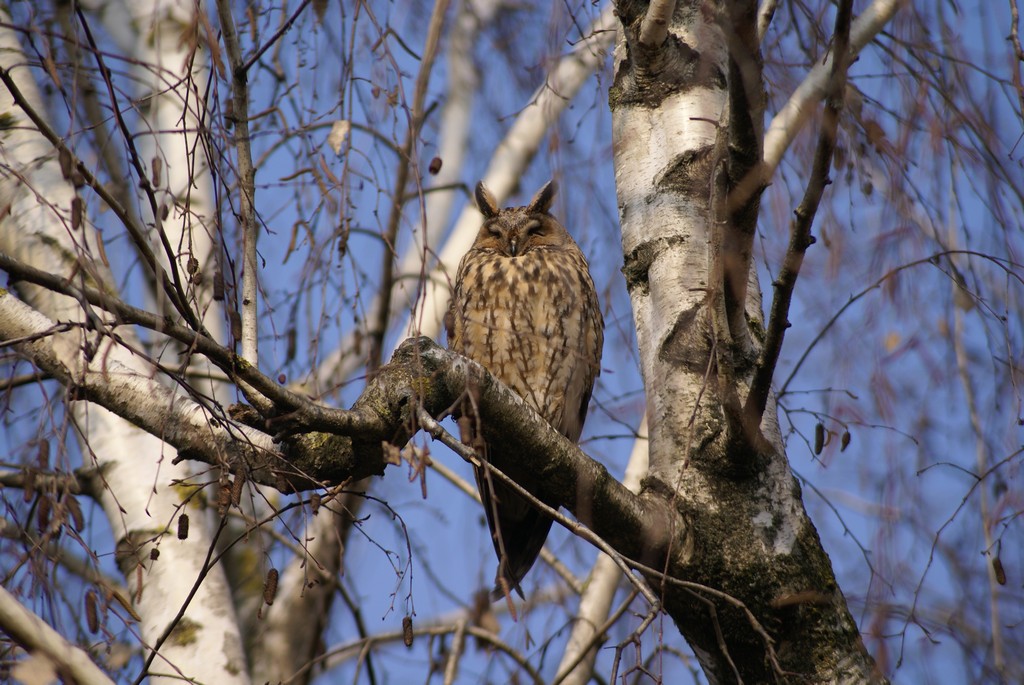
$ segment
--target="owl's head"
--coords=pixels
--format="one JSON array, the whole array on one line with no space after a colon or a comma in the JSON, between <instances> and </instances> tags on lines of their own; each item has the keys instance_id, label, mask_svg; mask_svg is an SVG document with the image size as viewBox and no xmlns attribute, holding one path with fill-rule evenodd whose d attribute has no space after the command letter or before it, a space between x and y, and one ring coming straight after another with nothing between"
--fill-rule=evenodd
<instances>
[{"instance_id":1,"label":"owl's head","mask_svg":"<svg viewBox=\"0 0 1024 685\"><path fill-rule=\"evenodd\" d=\"M474 248L494 251L509 257L519 257L538 247L545 246L559 247L571 243L572 239L562 225L548 213L557 188L553 181L549 181L534 196L527 206L499 209L495 198L482 182L477 185L475 193L477 204L484 217L484 222L474 244Z\"/></svg>"}]
</instances>

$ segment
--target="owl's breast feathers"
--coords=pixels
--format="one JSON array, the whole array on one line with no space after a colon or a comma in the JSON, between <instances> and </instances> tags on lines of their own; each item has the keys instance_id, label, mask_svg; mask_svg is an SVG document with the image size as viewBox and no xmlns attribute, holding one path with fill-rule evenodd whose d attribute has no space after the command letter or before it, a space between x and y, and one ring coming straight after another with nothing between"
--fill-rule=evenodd
<instances>
[{"instance_id":1,"label":"owl's breast feathers","mask_svg":"<svg viewBox=\"0 0 1024 685\"><path fill-rule=\"evenodd\" d=\"M585 257L574 244L570 249L537 247L515 258L485 249L468 252L461 265L452 305L451 349L478 362L528 402L547 421L569 439L578 441L595 378L598 374L603 337L603 322Z\"/></svg>"}]
</instances>

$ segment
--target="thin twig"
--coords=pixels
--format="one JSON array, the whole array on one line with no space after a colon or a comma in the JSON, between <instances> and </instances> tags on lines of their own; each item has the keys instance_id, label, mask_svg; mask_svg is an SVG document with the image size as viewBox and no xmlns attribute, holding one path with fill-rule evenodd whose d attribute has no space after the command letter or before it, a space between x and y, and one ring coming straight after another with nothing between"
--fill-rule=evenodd
<instances>
[{"instance_id":1,"label":"thin twig","mask_svg":"<svg viewBox=\"0 0 1024 685\"><path fill-rule=\"evenodd\" d=\"M944 250L923 258L912 261L893 269L862 290L855 294L831 317L805 349L780 387L777 396L782 397L812 351L831 329L845 312L859 300L905 270L924 265L935 265L943 257L958 255L974 256L991 262L1003 268L1008 278L1015 280L1024 285L1024 279L1019 274L1024 268L1024 264L998 258L992 255L970 250Z\"/></svg>"},{"instance_id":2,"label":"thin twig","mask_svg":"<svg viewBox=\"0 0 1024 685\"><path fill-rule=\"evenodd\" d=\"M550 685L558 685L568 678L588 655L597 644L607 638L607 632L614 626L629 607L633 600L639 595L635 588L620 605L606 620L602 625L594 630L593 634L585 644L581 645L573 659L561 666L560 670ZM587 682L590 674L586 674Z\"/></svg>"},{"instance_id":3,"label":"thin twig","mask_svg":"<svg viewBox=\"0 0 1024 685\"><path fill-rule=\"evenodd\" d=\"M458 672L458 666L464 650L466 630L468 623L467 619L463 618L457 622L447 660L445 665L444 680L444 685L454 685Z\"/></svg>"},{"instance_id":4,"label":"thin twig","mask_svg":"<svg viewBox=\"0 0 1024 685\"><path fill-rule=\"evenodd\" d=\"M30 104L8 71L0 69L0 79L18 106L34 124L41 135L49 141L60 153L68 156L77 171L85 182L110 209L125 227L150 271L155 275L165 294L178 312L193 329L205 333L201 323L182 297L178 288L171 280L151 249L144 230L106 187L74 153Z\"/></svg>"},{"instance_id":5,"label":"thin twig","mask_svg":"<svg viewBox=\"0 0 1024 685\"><path fill-rule=\"evenodd\" d=\"M365 638L360 638L327 650L321 655L304 666L303 670L292 676L286 685L321 661L328 661L328 669L341 661L362 653L366 649L382 643L403 641L408 636L404 630L382 633ZM527 675L531 681L537 685L544 685L545 681L522 654L493 633L473 625L466 625L465 633L491 646L510 657ZM412 633L414 637L425 636L441 636L453 634L458 628L458 620L452 624L413 629Z\"/></svg>"},{"instance_id":6,"label":"thin twig","mask_svg":"<svg viewBox=\"0 0 1024 685\"><path fill-rule=\"evenodd\" d=\"M1024 48L1022 46L1019 34L1019 13L1017 0L1009 0L1011 17L1010 38L1014 51L1014 56L1017 61L1013 68L1012 81L1017 94L1020 109L1018 114L1024 120L1024 85L1021 78L1021 66L1024 61Z\"/></svg>"},{"instance_id":7,"label":"thin twig","mask_svg":"<svg viewBox=\"0 0 1024 685\"><path fill-rule=\"evenodd\" d=\"M76 286L57 275L37 269L0 252L0 269L19 279L103 309L117 318L119 323L135 324L163 334L184 344L205 356L219 368L233 381L242 381L274 403L278 410L291 411L300 410L312 404L305 396L289 391L251 365L245 363L231 350L219 344L207 336L188 327L169 321L163 317L128 304L110 293L87 286Z\"/></svg>"},{"instance_id":8,"label":"thin twig","mask_svg":"<svg viewBox=\"0 0 1024 685\"><path fill-rule=\"evenodd\" d=\"M577 596L583 592L584 584L546 545L541 549L540 557L571 589ZM479 503L481 503L480 495L476 488L442 463L432 459L429 465L431 469L435 471L457 488Z\"/></svg>"},{"instance_id":9,"label":"thin twig","mask_svg":"<svg viewBox=\"0 0 1024 685\"><path fill-rule=\"evenodd\" d=\"M223 40L231 67L232 113L237 168L239 199L239 216L242 226L243 240L241 316L242 330L241 343L242 357L254 366L258 366L258 270L257 247L258 227L255 210L255 170L252 160L249 126L248 73L243 61L230 3L226 0L217 0L217 6Z\"/></svg>"},{"instance_id":10,"label":"thin twig","mask_svg":"<svg viewBox=\"0 0 1024 685\"><path fill-rule=\"evenodd\" d=\"M266 51L277 43L277 42L291 27L304 10L309 6L312 0L303 0L295 11L262 46L255 50L248 60L239 67L243 73L248 73L252 67L262 56Z\"/></svg>"}]
</instances>

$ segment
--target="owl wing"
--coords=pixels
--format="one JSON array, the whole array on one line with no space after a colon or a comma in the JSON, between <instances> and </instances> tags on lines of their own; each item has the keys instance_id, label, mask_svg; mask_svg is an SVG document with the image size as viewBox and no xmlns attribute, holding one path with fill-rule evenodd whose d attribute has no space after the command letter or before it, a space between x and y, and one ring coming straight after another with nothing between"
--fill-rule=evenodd
<instances>
[{"instance_id":1,"label":"owl wing","mask_svg":"<svg viewBox=\"0 0 1024 685\"><path fill-rule=\"evenodd\" d=\"M516 592L522 598L523 594L520 584L538 557L549 533L553 521L508 485L487 473L486 469L476 468L475 472L477 484L494 547L499 563L495 579L495 586L491 593L491 600L497 600L504 596L507 588Z\"/></svg>"},{"instance_id":2,"label":"owl wing","mask_svg":"<svg viewBox=\"0 0 1024 685\"><path fill-rule=\"evenodd\" d=\"M580 263L576 271L580 279L579 288L584 304L578 313L577 332L578 347L565 363L572 366L567 378L561 415L551 421L553 427L573 442L578 442L585 422L595 380L600 373L600 363L603 345L603 319L593 283L590 277L585 258L579 253L575 257Z\"/></svg>"}]
</instances>

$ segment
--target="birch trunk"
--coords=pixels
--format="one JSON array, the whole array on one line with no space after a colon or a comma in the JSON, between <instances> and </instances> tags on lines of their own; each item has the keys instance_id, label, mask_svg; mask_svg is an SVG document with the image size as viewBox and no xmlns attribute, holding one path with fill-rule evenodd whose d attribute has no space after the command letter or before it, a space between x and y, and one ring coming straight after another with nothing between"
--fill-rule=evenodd
<instances>
[{"instance_id":1,"label":"birch trunk","mask_svg":"<svg viewBox=\"0 0 1024 685\"><path fill-rule=\"evenodd\" d=\"M682 589L652 576L651 580L712 683L763 683L784 681L796 674L813 682L866 682L877 677L815 529L803 508L800 487L789 469L773 405L770 401L760 426L761 442L743 439L727 411L728 377L721 372L725 341L715 329L713 308L726 286L714 271L714 246L745 227L713 220L716 169L730 169L734 157L753 141L753 156L759 157L760 98L739 103L737 93L752 94L734 81L743 71L735 64L743 58L726 38L727 12L723 3L678 2L664 43L656 47L639 44L645 3L618 3L622 27L615 57L615 78L610 94L613 123L614 161L627 285L631 299L647 396L650 431L650 470L644 483L647 493L662 497L678 511L689 532L677 577L710 589ZM746 336L754 356L763 330L760 294L751 268L746 272L745 331L732 331L734 343ZM743 396L754 365L738 363L734 389ZM729 108L752 107L748 129L737 134L733 124L742 113ZM749 616L725 595L740 601L750 612ZM757 79L755 95L764 89L757 69Z\"/></svg>"}]
</instances>

